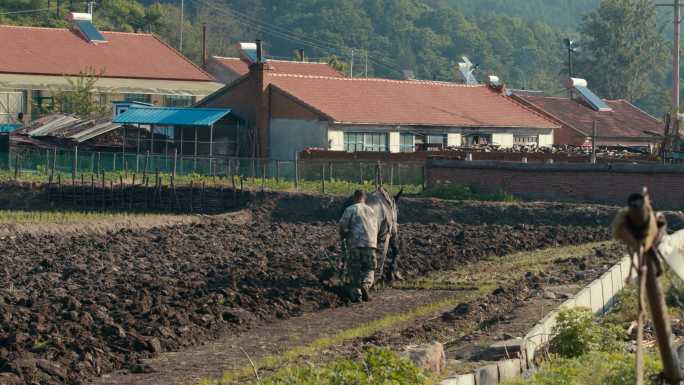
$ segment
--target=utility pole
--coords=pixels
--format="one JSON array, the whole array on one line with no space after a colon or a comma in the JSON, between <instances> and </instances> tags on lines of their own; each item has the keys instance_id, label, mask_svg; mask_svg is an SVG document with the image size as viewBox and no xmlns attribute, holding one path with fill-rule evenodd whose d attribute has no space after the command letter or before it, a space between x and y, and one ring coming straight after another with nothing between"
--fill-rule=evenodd
<instances>
[{"instance_id":1,"label":"utility pole","mask_svg":"<svg viewBox=\"0 0 684 385\"><path fill-rule=\"evenodd\" d=\"M353 78L354 76L353 72L354 68L354 49L351 49L351 58L350 73L350 77Z\"/></svg>"},{"instance_id":2,"label":"utility pole","mask_svg":"<svg viewBox=\"0 0 684 385\"><path fill-rule=\"evenodd\" d=\"M680 144L679 135L679 115L680 93L680 61L681 29L681 0L674 0L674 4L655 4L658 6L673 7L674 13L673 23L674 21L673 52L672 99L671 112L670 127L668 131L671 136L665 140L670 145L669 151L679 151Z\"/></svg>"},{"instance_id":3,"label":"utility pole","mask_svg":"<svg viewBox=\"0 0 684 385\"><path fill-rule=\"evenodd\" d=\"M94 8L95 3L94 1L90 1L89 3L88 1L88 12L92 17Z\"/></svg>"},{"instance_id":4,"label":"utility pole","mask_svg":"<svg viewBox=\"0 0 684 385\"><path fill-rule=\"evenodd\" d=\"M183 42L183 31L184 11L184 0L181 0L180 14L179 39L179 52L183 53L182 52Z\"/></svg>"},{"instance_id":5,"label":"utility pole","mask_svg":"<svg viewBox=\"0 0 684 385\"><path fill-rule=\"evenodd\" d=\"M673 151L679 151L679 115L680 93L680 45L681 39L680 35L681 27L681 15L680 0L674 0L674 33L673 56L673 84L672 107L673 114L674 130L670 130L674 136L673 141L674 146Z\"/></svg>"}]
</instances>

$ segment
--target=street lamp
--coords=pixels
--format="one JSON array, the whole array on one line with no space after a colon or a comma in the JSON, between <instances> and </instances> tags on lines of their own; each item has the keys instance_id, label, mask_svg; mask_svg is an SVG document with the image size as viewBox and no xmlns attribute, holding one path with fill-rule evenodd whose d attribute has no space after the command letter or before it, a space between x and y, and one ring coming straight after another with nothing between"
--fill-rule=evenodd
<instances>
[{"instance_id":1,"label":"street lamp","mask_svg":"<svg viewBox=\"0 0 684 385\"><path fill-rule=\"evenodd\" d=\"M569 78L573 78L573 69L572 54L579 49L579 44L577 41L569 39L568 37L563 40L565 46L568 51L568 70ZM573 97L573 92L572 88L569 88L569 97L572 101Z\"/></svg>"},{"instance_id":2,"label":"street lamp","mask_svg":"<svg viewBox=\"0 0 684 385\"><path fill-rule=\"evenodd\" d=\"M579 47L579 43L577 41L569 39L570 38L565 38L563 41L565 46L568 51L568 63L569 77L573 78L573 68L572 55L573 53L578 51Z\"/></svg>"}]
</instances>

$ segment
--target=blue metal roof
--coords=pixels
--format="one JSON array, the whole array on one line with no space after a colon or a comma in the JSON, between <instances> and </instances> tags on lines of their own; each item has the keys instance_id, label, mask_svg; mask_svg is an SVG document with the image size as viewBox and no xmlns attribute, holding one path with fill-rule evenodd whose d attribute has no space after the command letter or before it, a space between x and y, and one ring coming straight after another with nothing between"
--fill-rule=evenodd
<instances>
[{"instance_id":1,"label":"blue metal roof","mask_svg":"<svg viewBox=\"0 0 684 385\"><path fill-rule=\"evenodd\" d=\"M231 113L231 109L195 108L150 107L132 105L130 109L114 118L112 122L123 124L146 124L165 125L188 126L211 126L224 117Z\"/></svg>"},{"instance_id":2,"label":"blue metal roof","mask_svg":"<svg viewBox=\"0 0 684 385\"><path fill-rule=\"evenodd\" d=\"M0 124L0 133L10 133L19 128L23 125L19 124Z\"/></svg>"}]
</instances>

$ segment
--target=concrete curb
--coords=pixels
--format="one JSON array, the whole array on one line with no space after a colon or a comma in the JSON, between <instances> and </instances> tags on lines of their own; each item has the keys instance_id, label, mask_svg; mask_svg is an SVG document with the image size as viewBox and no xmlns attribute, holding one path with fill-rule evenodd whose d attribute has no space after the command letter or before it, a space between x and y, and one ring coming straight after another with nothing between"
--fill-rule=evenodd
<instances>
[{"instance_id":1,"label":"concrete curb","mask_svg":"<svg viewBox=\"0 0 684 385\"><path fill-rule=\"evenodd\" d=\"M574 296L568 299L547 315L530 329L523 339L523 343L521 347L521 357L503 360L480 368L469 374L453 376L442 381L440 385L490 385L499 384L511 379L518 377L526 370L534 367L535 356L543 345L547 343L552 335L552 330L556 323L556 319L560 310L578 307L588 307L596 314L605 314L616 302L615 296L624 288L624 283L630 272L630 259L626 256L622 261L616 264L599 278L583 288Z\"/></svg>"}]
</instances>

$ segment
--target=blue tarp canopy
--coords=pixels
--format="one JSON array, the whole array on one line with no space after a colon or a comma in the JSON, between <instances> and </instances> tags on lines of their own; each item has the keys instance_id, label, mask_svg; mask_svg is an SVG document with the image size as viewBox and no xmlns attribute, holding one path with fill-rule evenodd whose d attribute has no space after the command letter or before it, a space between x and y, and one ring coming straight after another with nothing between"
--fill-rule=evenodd
<instances>
[{"instance_id":1,"label":"blue tarp canopy","mask_svg":"<svg viewBox=\"0 0 684 385\"><path fill-rule=\"evenodd\" d=\"M224 117L231 113L231 109L197 108L150 107L132 106L127 111L117 116L113 119L113 123L126 124L146 124L161 125L184 126L211 126Z\"/></svg>"},{"instance_id":2,"label":"blue tarp canopy","mask_svg":"<svg viewBox=\"0 0 684 385\"><path fill-rule=\"evenodd\" d=\"M10 133L19 128L23 126L20 124L0 124L0 133Z\"/></svg>"}]
</instances>

